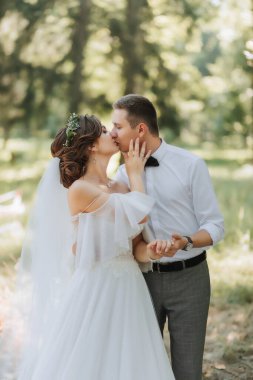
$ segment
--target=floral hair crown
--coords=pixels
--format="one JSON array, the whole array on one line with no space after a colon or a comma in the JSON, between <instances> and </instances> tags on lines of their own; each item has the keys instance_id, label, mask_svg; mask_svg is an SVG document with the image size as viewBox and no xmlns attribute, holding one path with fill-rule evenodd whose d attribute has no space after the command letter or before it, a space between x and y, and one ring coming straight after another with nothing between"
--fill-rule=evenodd
<instances>
[{"instance_id":1,"label":"floral hair crown","mask_svg":"<svg viewBox=\"0 0 253 380\"><path fill-rule=\"evenodd\" d=\"M79 121L79 116L75 113L71 113L68 120L67 119L66 128L67 126L66 133L66 142L62 146L69 147L76 133L75 131L79 128L80 128Z\"/></svg>"}]
</instances>

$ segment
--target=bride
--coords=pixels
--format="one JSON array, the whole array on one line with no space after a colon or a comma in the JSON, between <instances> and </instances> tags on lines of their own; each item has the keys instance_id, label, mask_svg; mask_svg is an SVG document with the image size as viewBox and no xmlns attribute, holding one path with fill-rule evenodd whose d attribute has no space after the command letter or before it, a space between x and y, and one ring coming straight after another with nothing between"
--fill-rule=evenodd
<instances>
[{"instance_id":1,"label":"bride","mask_svg":"<svg viewBox=\"0 0 253 380\"><path fill-rule=\"evenodd\" d=\"M22 253L19 270L22 273L30 273L33 286L31 298L31 310L24 302L27 316L25 334L25 343L17 376L18 380L171 380L174 378L157 322L148 290L132 251L132 247L142 230L154 202L144 191L142 176L145 164L150 154L145 152L145 144L140 149L138 140L130 143L129 152L124 156L130 183L130 191L122 184L107 179L106 171L109 160L118 150L110 134L95 116L71 114L66 127L58 132L51 146L51 150L53 157L38 188L37 201L30 224L28 237ZM145 253L147 261L157 258L155 243L150 243Z\"/></svg>"}]
</instances>

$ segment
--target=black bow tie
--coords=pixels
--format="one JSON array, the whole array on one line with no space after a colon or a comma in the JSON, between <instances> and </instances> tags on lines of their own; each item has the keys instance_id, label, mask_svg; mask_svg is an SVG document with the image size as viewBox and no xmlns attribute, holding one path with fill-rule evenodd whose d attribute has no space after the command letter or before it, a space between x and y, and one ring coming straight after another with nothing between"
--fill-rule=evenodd
<instances>
[{"instance_id":1,"label":"black bow tie","mask_svg":"<svg viewBox=\"0 0 253 380\"><path fill-rule=\"evenodd\" d=\"M159 166L159 163L157 159L151 156L150 156L147 161L145 165L145 167L155 167Z\"/></svg>"}]
</instances>

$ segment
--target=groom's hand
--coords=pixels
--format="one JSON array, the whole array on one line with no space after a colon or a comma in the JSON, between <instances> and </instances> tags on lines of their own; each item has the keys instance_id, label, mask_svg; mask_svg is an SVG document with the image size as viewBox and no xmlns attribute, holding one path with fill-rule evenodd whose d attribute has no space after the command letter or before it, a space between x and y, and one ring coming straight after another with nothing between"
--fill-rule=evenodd
<instances>
[{"instance_id":1,"label":"groom's hand","mask_svg":"<svg viewBox=\"0 0 253 380\"><path fill-rule=\"evenodd\" d=\"M178 250L182 250L185 246L186 245L188 240L183 236L177 233L173 233L172 236L171 241L171 245L168 251L163 254L163 256L167 256L170 257L174 256L177 252Z\"/></svg>"}]
</instances>

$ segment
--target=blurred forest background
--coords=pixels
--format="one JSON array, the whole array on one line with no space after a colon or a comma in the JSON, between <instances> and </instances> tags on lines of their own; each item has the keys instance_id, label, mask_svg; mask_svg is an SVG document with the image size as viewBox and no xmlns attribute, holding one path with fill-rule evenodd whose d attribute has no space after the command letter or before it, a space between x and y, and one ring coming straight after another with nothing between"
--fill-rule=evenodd
<instances>
[{"instance_id":1,"label":"blurred forest background","mask_svg":"<svg viewBox=\"0 0 253 380\"><path fill-rule=\"evenodd\" d=\"M25 226L36 187L49 157L50 140L65 123L69 112L94 113L110 128L111 105L118 97L128 93L138 93L147 96L157 107L161 132L166 141L189 149L203 157L208 164L226 226L226 240L209 252L209 263L213 289L205 354L204 378L214 380L253 379L253 226L252 222L253 204L253 67L252 0L117 0L0 0L0 165L0 331L8 303L8 297L14 282L14 265L20 252ZM110 167L111 173L117 169L119 157L115 157Z\"/></svg>"},{"instance_id":2,"label":"blurred forest background","mask_svg":"<svg viewBox=\"0 0 253 380\"><path fill-rule=\"evenodd\" d=\"M232 0L166 0L29 0L2 0L0 7L0 55L1 63L0 74L1 104L0 124L3 136L6 140L12 135L24 137L36 135L52 136L66 118L67 111L85 112L90 111L104 116L110 112L112 102L124 93L140 93L150 97L159 109L160 127L166 129L171 139L186 131L201 141L210 140L220 144L231 144L233 139L235 147L246 147L250 144L249 137L252 132L252 117L250 111L252 95L252 70L247 59L253 52L253 42L249 40L252 23L251 4L249 0L240 1Z\"/></svg>"}]
</instances>

